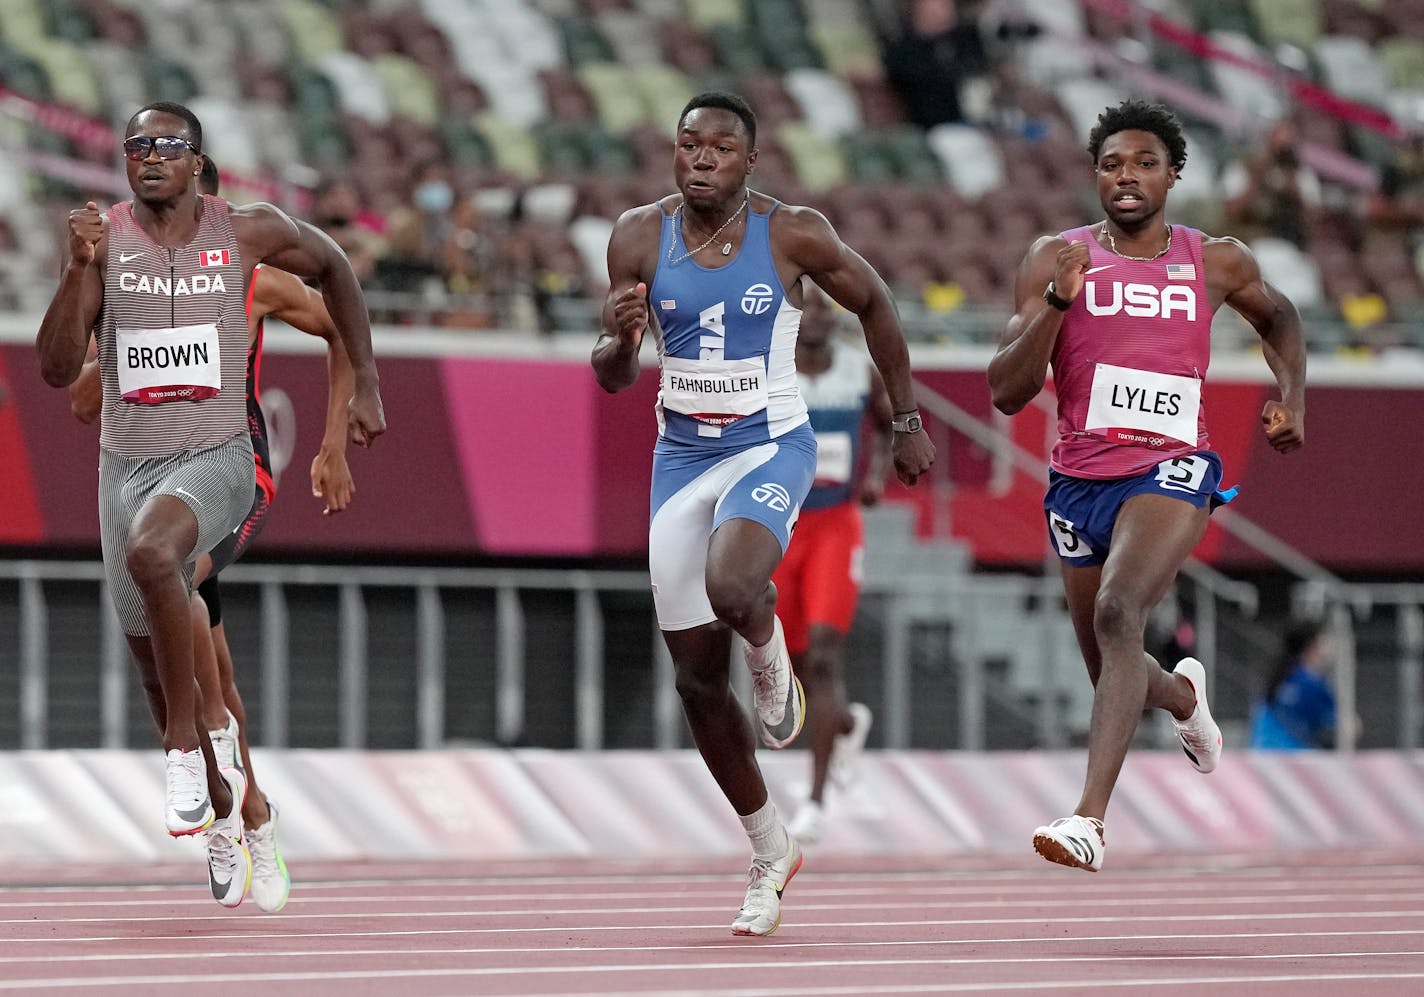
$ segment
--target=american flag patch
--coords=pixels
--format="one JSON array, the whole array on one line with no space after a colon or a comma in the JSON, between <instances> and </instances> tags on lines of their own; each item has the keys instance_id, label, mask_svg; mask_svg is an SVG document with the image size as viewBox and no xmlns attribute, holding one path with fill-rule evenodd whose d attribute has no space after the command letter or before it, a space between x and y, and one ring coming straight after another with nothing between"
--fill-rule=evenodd
<instances>
[{"instance_id":1,"label":"american flag patch","mask_svg":"<svg viewBox=\"0 0 1424 997\"><path fill-rule=\"evenodd\" d=\"M201 252L199 261L201 266L205 267L230 265L230 251L226 249L221 250L210 250Z\"/></svg>"},{"instance_id":2,"label":"american flag patch","mask_svg":"<svg viewBox=\"0 0 1424 997\"><path fill-rule=\"evenodd\" d=\"M676 303L675 299L662 299L660 302L660 307L664 310L674 310L676 307Z\"/></svg>"},{"instance_id":3,"label":"american flag patch","mask_svg":"<svg viewBox=\"0 0 1424 997\"><path fill-rule=\"evenodd\" d=\"M1166 264L1166 275L1169 280L1196 280L1196 275L1195 266L1191 264Z\"/></svg>"}]
</instances>

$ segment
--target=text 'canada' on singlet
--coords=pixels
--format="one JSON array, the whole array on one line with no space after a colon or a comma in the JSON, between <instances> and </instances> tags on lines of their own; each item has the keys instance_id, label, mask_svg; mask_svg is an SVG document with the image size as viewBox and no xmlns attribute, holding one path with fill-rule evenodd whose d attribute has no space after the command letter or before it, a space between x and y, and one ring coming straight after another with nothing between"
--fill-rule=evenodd
<instances>
[{"instance_id":1,"label":"text 'canada' on singlet","mask_svg":"<svg viewBox=\"0 0 1424 997\"><path fill-rule=\"evenodd\" d=\"M1175 224L1169 251L1156 260L1131 260L1099 246L1090 225L1062 233L1063 239L1085 241L1091 254L1083 289L1065 313L1051 360L1058 404L1058 441L1050 458L1053 469L1076 477L1103 479L1132 476L1164 460L1208 446L1201 388L1209 365L1212 312L1206 288L1200 231Z\"/></svg>"},{"instance_id":2,"label":"text 'canada' on singlet","mask_svg":"<svg viewBox=\"0 0 1424 997\"><path fill-rule=\"evenodd\" d=\"M817 442L817 459L814 483L802 506L805 510L831 507L852 500L859 475L863 472L861 454L865 415L870 396L869 354L842 339L830 342L832 360L828 369L816 376L798 372L798 383Z\"/></svg>"},{"instance_id":3,"label":"text 'canada' on singlet","mask_svg":"<svg viewBox=\"0 0 1424 997\"><path fill-rule=\"evenodd\" d=\"M745 236L735 258L723 268L707 269L692 259L677 259L688 251L681 236L679 215L663 215L658 264L649 292L649 307L654 315L661 374L657 411L660 440L731 451L770 441L807 422L806 408L797 389L794 353L801 312L787 301L773 259L768 225L777 203L764 215L748 209Z\"/></svg>"},{"instance_id":4,"label":"text 'canada' on singlet","mask_svg":"<svg viewBox=\"0 0 1424 997\"><path fill-rule=\"evenodd\" d=\"M97 339L103 394L101 448L128 458L161 457L213 447L246 431L244 391L247 374L248 332L243 268L226 200L203 194L200 222L192 241L180 248L161 247L133 218L131 201L116 204L110 211L103 302L98 320Z\"/></svg>"}]
</instances>

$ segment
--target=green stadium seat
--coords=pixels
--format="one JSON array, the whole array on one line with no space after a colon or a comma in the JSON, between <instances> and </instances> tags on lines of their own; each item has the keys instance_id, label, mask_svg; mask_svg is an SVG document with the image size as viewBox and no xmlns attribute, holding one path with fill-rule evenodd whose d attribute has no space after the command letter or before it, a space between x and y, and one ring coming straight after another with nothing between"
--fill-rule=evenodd
<instances>
[{"instance_id":1,"label":"green stadium seat","mask_svg":"<svg viewBox=\"0 0 1424 997\"><path fill-rule=\"evenodd\" d=\"M848 180L848 171L840 141L819 134L805 122L791 121L780 126L777 135L803 186L810 192L822 192L841 185Z\"/></svg>"},{"instance_id":2,"label":"green stadium seat","mask_svg":"<svg viewBox=\"0 0 1424 997\"><path fill-rule=\"evenodd\" d=\"M829 70L843 78L862 73L878 73L882 67L880 46L875 37L864 24L845 22L822 22L811 25L808 31L810 41L819 55L820 62Z\"/></svg>"},{"instance_id":3,"label":"green stadium seat","mask_svg":"<svg viewBox=\"0 0 1424 997\"><path fill-rule=\"evenodd\" d=\"M47 34L57 40L82 45L94 40L97 36L94 23L89 12L83 5L72 0L49 0L44 8L45 21Z\"/></svg>"},{"instance_id":4,"label":"green stadium seat","mask_svg":"<svg viewBox=\"0 0 1424 997\"><path fill-rule=\"evenodd\" d=\"M1309 51L1324 34L1325 20L1320 0L1250 0L1249 4L1255 19L1261 40L1269 45L1290 44Z\"/></svg>"},{"instance_id":5,"label":"green stadium seat","mask_svg":"<svg viewBox=\"0 0 1424 997\"><path fill-rule=\"evenodd\" d=\"M83 49L71 43L47 38L24 46L28 55L43 65L51 82L51 99L94 117L102 117L106 109L104 90L95 72L95 68Z\"/></svg>"},{"instance_id":6,"label":"green stadium seat","mask_svg":"<svg viewBox=\"0 0 1424 997\"><path fill-rule=\"evenodd\" d=\"M314 166L325 171L339 172L348 169L352 150L344 129L336 119L324 124L318 119L305 119L300 134L302 147Z\"/></svg>"},{"instance_id":7,"label":"green stadium seat","mask_svg":"<svg viewBox=\"0 0 1424 997\"><path fill-rule=\"evenodd\" d=\"M6 45L0 47L0 82L22 96L41 101L49 101L52 97L49 76L42 63L21 51Z\"/></svg>"},{"instance_id":8,"label":"green stadium seat","mask_svg":"<svg viewBox=\"0 0 1424 997\"><path fill-rule=\"evenodd\" d=\"M569 64L576 67L589 63L614 61L614 54L611 46L590 21L577 16L560 18L559 25L566 59Z\"/></svg>"},{"instance_id":9,"label":"green stadium seat","mask_svg":"<svg viewBox=\"0 0 1424 997\"><path fill-rule=\"evenodd\" d=\"M741 23L714 24L707 29L716 51L719 64L726 71L738 75L764 67L765 63L755 34L749 26Z\"/></svg>"},{"instance_id":10,"label":"green stadium seat","mask_svg":"<svg viewBox=\"0 0 1424 997\"><path fill-rule=\"evenodd\" d=\"M626 134L647 121L647 106L633 73L625 67L612 63L589 63L578 68L577 76L594 101L599 119L605 128L617 134Z\"/></svg>"},{"instance_id":11,"label":"green stadium seat","mask_svg":"<svg viewBox=\"0 0 1424 997\"><path fill-rule=\"evenodd\" d=\"M672 128L686 103L702 89L695 80L679 70L667 65L652 65L638 68L632 71L632 78L643 98L646 111L645 122L655 127Z\"/></svg>"},{"instance_id":12,"label":"green stadium seat","mask_svg":"<svg viewBox=\"0 0 1424 997\"><path fill-rule=\"evenodd\" d=\"M517 127L494 113L486 113L479 116L475 122L494 154L494 162L497 167L523 179L534 180L540 176L543 168L538 142L529 129Z\"/></svg>"},{"instance_id":13,"label":"green stadium seat","mask_svg":"<svg viewBox=\"0 0 1424 997\"><path fill-rule=\"evenodd\" d=\"M447 153L453 163L459 166L483 170L491 168L495 162L495 157L489 141L483 133L470 122L459 120L446 120L440 125L440 134Z\"/></svg>"},{"instance_id":14,"label":"green stadium seat","mask_svg":"<svg viewBox=\"0 0 1424 997\"><path fill-rule=\"evenodd\" d=\"M344 36L337 16L327 7L309 0L284 0L276 9L287 28L287 32L294 50L299 57L310 62L319 61L322 57L345 50Z\"/></svg>"},{"instance_id":15,"label":"green stadium seat","mask_svg":"<svg viewBox=\"0 0 1424 997\"><path fill-rule=\"evenodd\" d=\"M1222 2L1222 0L1192 0L1198 26L1202 32L1229 32L1243 35L1254 41L1261 41L1260 31L1248 7L1238 2Z\"/></svg>"},{"instance_id":16,"label":"green stadium seat","mask_svg":"<svg viewBox=\"0 0 1424 997\"><path fill-rule=\"evenodd\" d=\"M38 0L0 0L0 38L12 44L38 40L49 36L44 10Z\"/></svg>"},{"instance_id":17,"label":"green stadium seat","mask_svg":"<svg viewBox=\"0 0 1424 997\"><path fill-rule=\"evenodd\" d=\"M154 53L150 53L146 61L145 76L153 100L170 100L182 103L191 99L199 90L191 73L185 66Z\"/></svg>"},{"instance_id":18,"label":"green stadium seat","mask_svg":"<svg viewBox=\"0 0 1424 997\"><path fill-rule=\"evenodd\" d=\"M688 20L700 28L708 29L726 26L742 25L746 23L746 15L744 0L686 0L686 9Z\"/></svg>"},{"instance_id":19,"label":"green stadium seat","mask_svg":"<svg viewBox=\"0 0 1424 997\"><path fill-rule=\"evenodd\" d=\"M388 53L374 57L371 61L385 88L392 112L431 128L438 126L440 116L440 100L434 81L422 66L406 56Z\"/></svg>"},{"instance_id":20,"label":"green stadium seat","mask_svg":"<svg viewBox=\"0 0 1424 997\"><path fill-rule=\"evenodd\" d=\"M912 126L903 126L885 132L883 142L895 161L897 174L901 179L919 184L929 184L942 183L945 178L938 159L930 148L922 130Z\"/></svg>"},{"instance_id":21,"label":"green stadium seat","mask_svg":"<svg viewBox=\"0 0 1424 997\"><path fill-rule=\"evenodd\" d=\"M850 175L855 182L867 185L877 185L894 181L899 175L898 163L893 151L881 137L868 134L853 134L844 137L843 151Z\"/></svg>"},{"instance_id":22,"label":"green stadium seat","mask_svg":"<svg viewBox=\"0 0 1424 997\"><path fill-rule=\"evenodd\" d=\"M1377 53L1386 70L1388 80L1392 87L1410 90L1424 90L1424 41L1407 37L1395 37L1382 40L1377 46Z\"/></svg>"},{"instance_id":23,"label":"green stadium seat","mask_svg":"<svg viewBox=\"0 0 1424 997\"><path fill-rule=\"evenodd\" d=\"M296 113L303 119L314 118L325 120L338 120L341 113L340 99L334 83L323 73L303 63L295 63L288 67L287 76L293 92Z\"/></svg>"}]
</instances>

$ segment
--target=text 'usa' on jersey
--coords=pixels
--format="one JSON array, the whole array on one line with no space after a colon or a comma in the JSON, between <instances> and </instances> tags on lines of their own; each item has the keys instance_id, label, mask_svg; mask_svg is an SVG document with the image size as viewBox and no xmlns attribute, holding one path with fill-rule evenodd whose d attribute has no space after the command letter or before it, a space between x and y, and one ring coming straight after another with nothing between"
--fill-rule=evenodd
<instances>
[{"instance_id":1,"label":"text 'usa' on jersey","mask_svg":"<svg viewBox=\"0 0 1424 997\"><path fill-rule=\"evenodd\" d=\"M807 422L807 411L796 383L795 345L801 312L787 301L772 256L768 223L776 204L765 214L748 212L746 233L737 255L724 267L713 269L681 257L686 253L677 216L664 213L658 265L649 293L649 309L656 318L661 376L657 412L661 440L707 448L735 450L772 440Z\"/></svg>"}]
</instances>

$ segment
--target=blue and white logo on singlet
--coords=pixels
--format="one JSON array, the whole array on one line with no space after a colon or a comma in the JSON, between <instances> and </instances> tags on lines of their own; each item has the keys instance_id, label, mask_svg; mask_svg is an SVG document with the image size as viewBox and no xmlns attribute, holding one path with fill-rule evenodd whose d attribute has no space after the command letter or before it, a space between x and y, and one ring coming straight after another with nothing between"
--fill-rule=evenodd
<instances>
[{"instance_id":1,"label":"blue and white logo on singlet","mask_svg":"<svg viewBox=\"0 0 1424 997\"><path fill-rule=\"evenodd\" d=\"M762 315L769 311L774 299L774 291L767 283L757 283L747 288L743 294L741 301L741 308L745 314L755 316Z\"/></svg>"}]
</instances>

